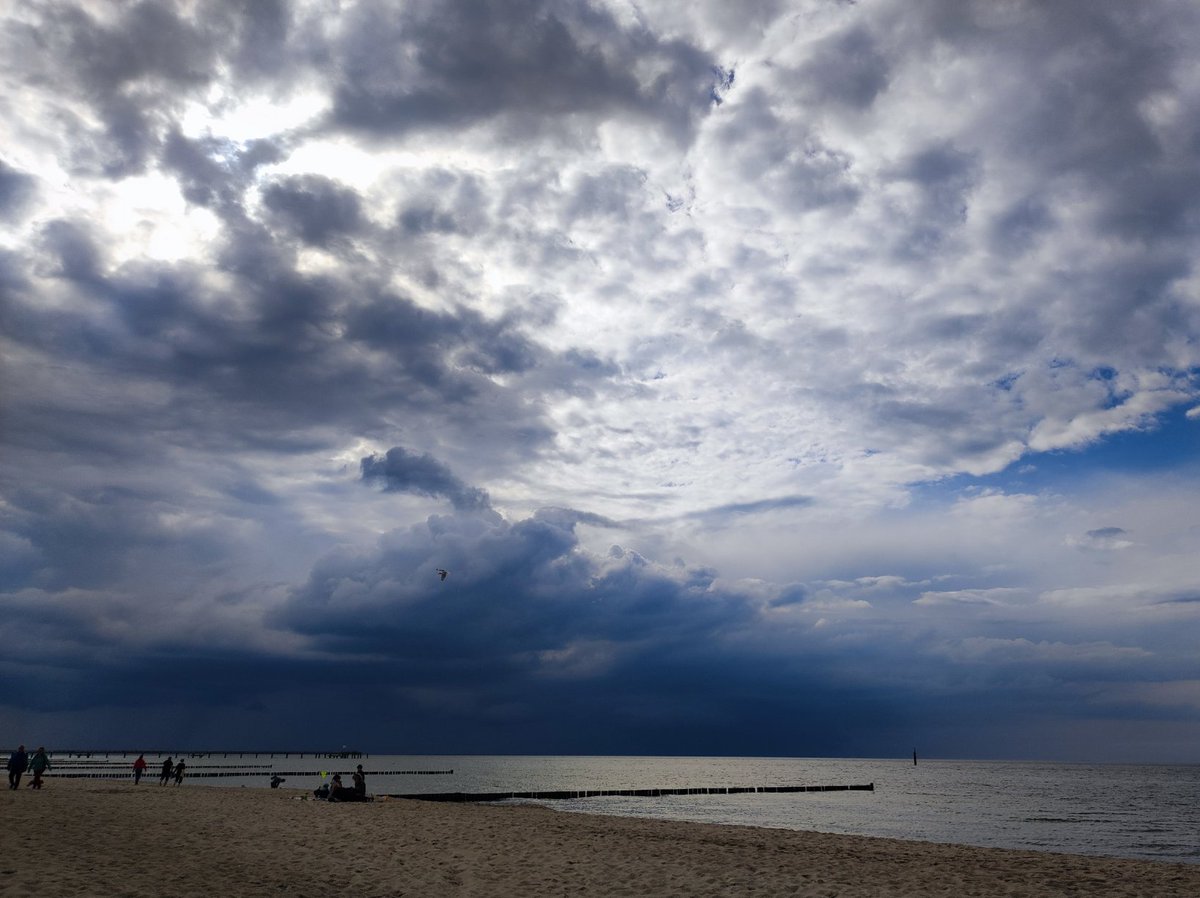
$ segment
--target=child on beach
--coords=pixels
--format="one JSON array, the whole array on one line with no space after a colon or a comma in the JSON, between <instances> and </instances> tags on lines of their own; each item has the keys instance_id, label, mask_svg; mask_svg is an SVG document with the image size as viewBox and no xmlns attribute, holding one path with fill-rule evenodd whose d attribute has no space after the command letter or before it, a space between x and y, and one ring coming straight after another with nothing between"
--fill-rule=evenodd
<instances>
[{"instance_id":1,"label":"child on beach","mask_svg":"<svg viewBox=\"0 0 1200 898\"><path fill-rule=\"evenodd\" d=\"M182 757L174 769L174 784L177 786L182 783L186 766L184 761Z\"/></svg>"}]
</instances>

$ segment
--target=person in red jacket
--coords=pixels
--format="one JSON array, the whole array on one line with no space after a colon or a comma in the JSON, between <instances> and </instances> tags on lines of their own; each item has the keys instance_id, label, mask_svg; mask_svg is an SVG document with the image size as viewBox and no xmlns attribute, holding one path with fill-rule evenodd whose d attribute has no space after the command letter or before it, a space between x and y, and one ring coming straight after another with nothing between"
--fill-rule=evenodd
<instances>
[{"instance_id":1,"label":"person in red jacket","mask_svg":"<svg viewBox=\"0 0 1200 898\"><path fill-rule=\"evenodd\" d=\"M133 764L133 770L135 785L139 784L141 776L147 768L147 763L143 755L140 754Z\"/></svg>"}]
</instances>

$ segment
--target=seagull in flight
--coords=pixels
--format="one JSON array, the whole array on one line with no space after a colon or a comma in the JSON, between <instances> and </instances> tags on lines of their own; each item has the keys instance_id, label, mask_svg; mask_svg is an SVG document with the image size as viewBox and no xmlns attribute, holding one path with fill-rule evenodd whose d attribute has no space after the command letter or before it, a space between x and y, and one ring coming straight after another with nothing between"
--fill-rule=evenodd
<instances>
[{"instance_id":1,"label":"seagull in flight","mask_svg":"<svg viewBox=\"0 0 1200 898\"><path fill-rule=\"evenodd\" d=\"M441 581L445 581L447 577L449 572L447 570L440 568L436 568L435 571L438 575Z\"/></svg>"}]
</instances>

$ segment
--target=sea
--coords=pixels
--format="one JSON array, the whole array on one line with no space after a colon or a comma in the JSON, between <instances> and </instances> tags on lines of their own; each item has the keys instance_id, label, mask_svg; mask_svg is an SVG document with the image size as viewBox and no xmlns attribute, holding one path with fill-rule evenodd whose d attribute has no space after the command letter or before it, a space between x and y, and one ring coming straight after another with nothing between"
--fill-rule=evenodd
<instances>
[{"instance_id":1,"label":"sea","mask_svg":"<svg viewBox=\"0 0 1200 898\"><path fill-rule=\"evenodd\" d=\"M551 800L508 799L549 806L559 811L826 832L1017 849L1200 864L1200 765L1174 766L923 759L839 759L818 758L366 755L346 758L292 753L182 752L188 768L185 782L232 787L269 788L271 776L282 776L286 788L315 789L339 771L349 786L349 773L361 762L367 775L368 791L376 795L625 790L783 786L875 785L872 791L613 796ZM94 753L89 757L52 755L52 775L113 775L129 770L136 755ZM141 785L154 787L165 754L146 754L149 769Z\"/></svg>"}]
</instances>

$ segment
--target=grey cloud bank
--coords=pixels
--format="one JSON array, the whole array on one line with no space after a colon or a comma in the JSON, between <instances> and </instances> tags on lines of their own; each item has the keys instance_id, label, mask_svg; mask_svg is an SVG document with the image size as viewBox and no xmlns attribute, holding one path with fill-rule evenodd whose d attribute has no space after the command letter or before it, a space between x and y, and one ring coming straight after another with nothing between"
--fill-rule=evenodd
<instances>
[{"instance_id":1,"label":"grey cloud bank","mask_svg":"<svg viewBox=\"0 0 1200 898\"><path fill-rule=\"evenodd\" d=\"M793 2L727 4L513 3L25 3L0 15L0 607L1 732L26 743L363 744L375 750L906 755L1189 760L1200 742L1200 695L1188 633L1194 630L1200 314L1196 203L1200 182L1200 17L1192 4ZM336 734L312 718L328 702L342 708Z\"/></svg>"}]
</instances>

